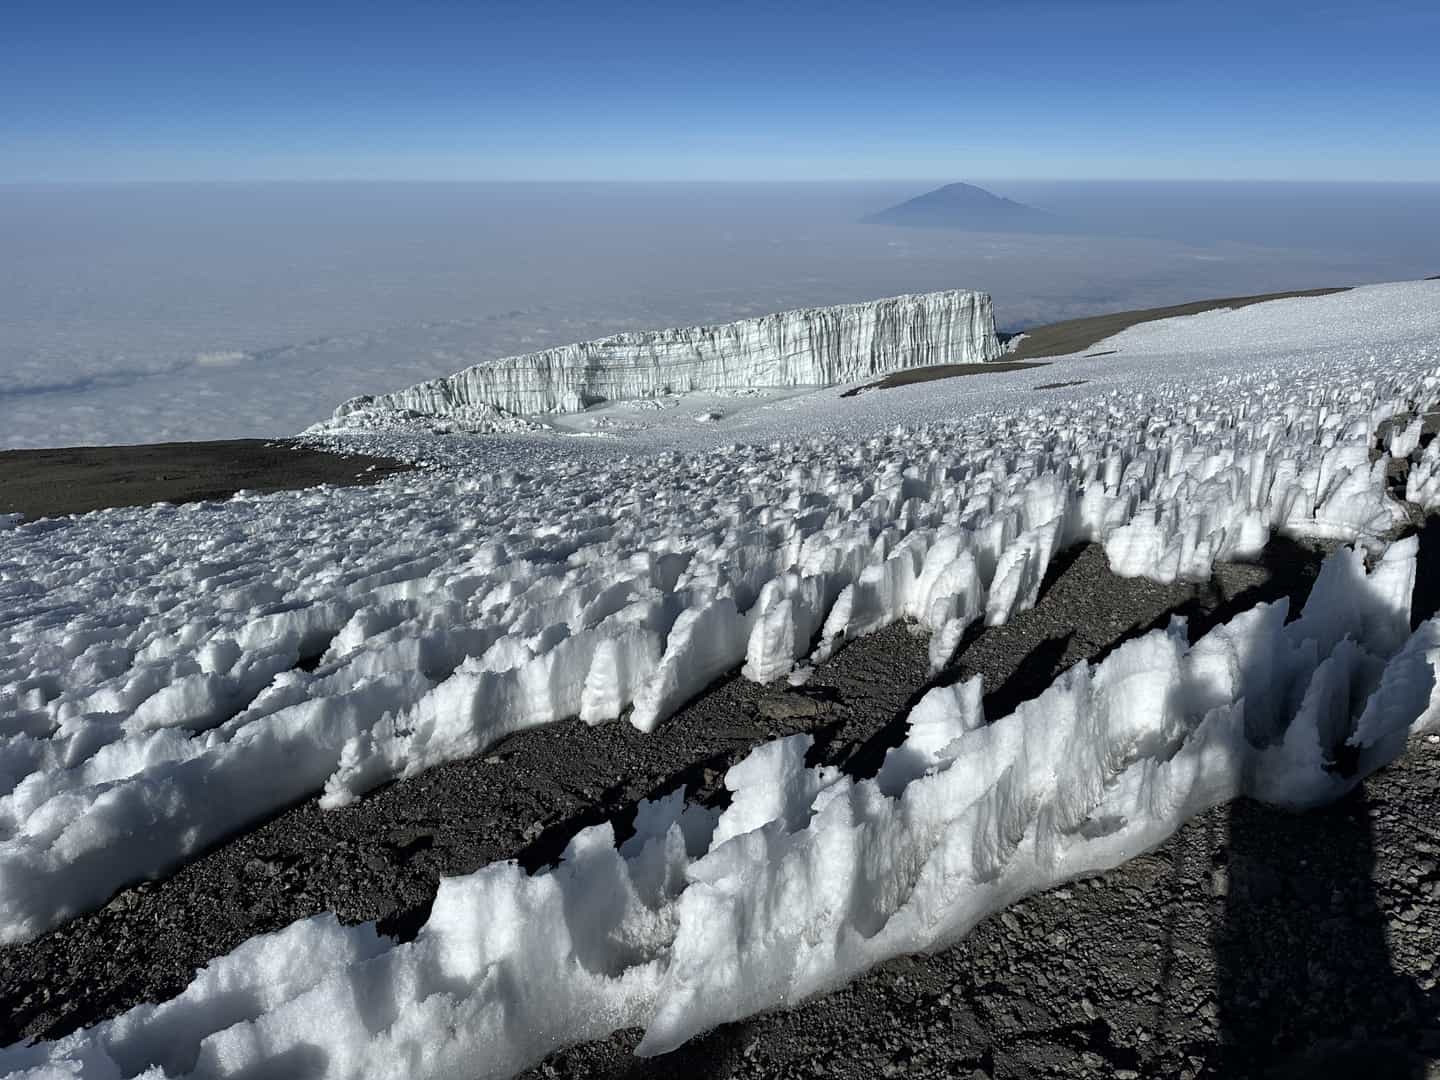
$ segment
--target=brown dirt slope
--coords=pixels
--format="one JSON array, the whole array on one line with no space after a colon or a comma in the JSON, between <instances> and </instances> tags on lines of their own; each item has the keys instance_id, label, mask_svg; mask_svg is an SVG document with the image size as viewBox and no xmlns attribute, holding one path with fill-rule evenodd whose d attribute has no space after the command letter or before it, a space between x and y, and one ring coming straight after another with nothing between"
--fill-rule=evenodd
<instances>
[{"instance_id":1,"label":"brown dirt slope","mask_svg":"<svg viewBox=\"0 0 1440 1080\"><path fill-rule=\"evenodd\" d=\"M876 382L845 391L841 397L853 397L864 391L875 389L884 389L947 378L1021 370L1047 366L1043 363L1004 361L982 364L955 364L905 369L894 373Z\"/></svg>"},{"instance_id":2,"label":"brown dirt slope","mask_svg":"<svg viewBox=\"0 0 1440 1080\"><path fill-rule=\"evenodd\" d=\"M346 456L314 450L289 440L228 440L214 441L7 451L0 453L0 514L18 512L28 519L82 513L110 507L146 505L161 501L178 503L227 498L240 490L275 491L327 484L347 486L373 482L411 467L398 461L364 456Z\"/></svg>"}]
</instances>

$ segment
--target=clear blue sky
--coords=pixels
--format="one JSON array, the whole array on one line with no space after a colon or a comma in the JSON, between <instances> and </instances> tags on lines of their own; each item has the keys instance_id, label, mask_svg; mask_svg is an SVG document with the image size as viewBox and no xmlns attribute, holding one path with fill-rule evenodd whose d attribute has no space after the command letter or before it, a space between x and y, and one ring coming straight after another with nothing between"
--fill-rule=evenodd
<instances>
[{"instance_id":1,"label":"clear blue sky","mask_svg":"<svg viewBox=\"0 0 1440 1080\"><path fill-rule=\"evenodd\" d=\"M1160 3L1047 0L883 4L735 3L579 4L544 2L275 3L7 0L0 7L0 181L175 179L583 179L1198 178L1440 180L1440 2Z\"/></svg>"}]
</instances>

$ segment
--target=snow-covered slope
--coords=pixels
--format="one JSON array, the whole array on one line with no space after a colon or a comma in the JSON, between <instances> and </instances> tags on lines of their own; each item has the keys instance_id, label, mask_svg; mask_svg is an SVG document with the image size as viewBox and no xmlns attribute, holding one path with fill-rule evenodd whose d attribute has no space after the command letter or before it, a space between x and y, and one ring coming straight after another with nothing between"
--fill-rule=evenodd
<instances>
[{"instance_id":1,"label":"snow-covered slope","mask_svg":"<svg viewBox=\"0 0 1440 1080\"><path fill-rule=\"evenodd\" d=\"M839 306L793 310L721 325L627 333L475 365L452 375L386 394L352 399L336 409L335 421L345 421L358 412L373 414L388 409L444 416L464 407L488 405L515 415L579 411L603 401L638 399L683 392L761 387L827 386L911 367L948 363L981 363L1001 354L995 334L990 297L983 293L952 290Z\"/></svg>"},{"instance_id":2,"label":"snow-covered slope","mask_svg":"<svg viewBox=\"0 0 1440 1080\"><path fill-rule=\"evenodd\" d=\"M252 941L203 971L184 996L55 1043L0 1052L0 1071L40 1066L105 1077L163 1064L171 1073L246 1074L303 1045L323 1048L330 1075L449 1075L460 1060L502 1076L555 1046L622 1026L647 1026L645 1050L663 1050L710 1024L830 986L890 954L942 944L1028 890L1135 855L1197 811L1240 793L1295 806L1330 798L1401 750L1407 732L1430 727L1440 624L1408 625L1416 545L1382 538L1403 516L1374 445L1385 423L1390 454L1413 461L1411 498L1434 502L1440 455L1412 420L1440 401L1440 282L1417 282L1173 320L1117 335L1112 357L1061 362L1088 385L1037 393L1032 370L839 399L834 392L794 399L725 433L691 423L686 439L616 448L550 436L384 436L452 463L364 488L238 497L230 502L119 510L61 522L0 525L0 942L26 939L311 792L341 806L383 781L478 751L511 731L571 716L651 730L723 671L767 681L826 658L839 642L905 618L930 631L932 661L943 666L970 625L1002 623L1034 603L1052 556L1079 541L1102 543L1114 571L1166 581L1208 578L1214 561L1252 557L1276 534L1340 538L1376 549L1371 569L1354 549L1328 562L1302 618L1286 626L1282 606L1247 610L1194 645L1163 630L1124 647L1094 669L1078 668L1010 716L983 723L977 686L935 692L911 713L911 735L872 782L805 767L802 741L764 745L728 775L733 800L721 816L674 796L641 809L634 838L617 849L607 825L580 833L559 869L529 877L509 862L443 883L428 924L409 946L322 917ZM1360 770L1344 777L1330 767L1341 750Z\"/></svg>"}]
</instances>

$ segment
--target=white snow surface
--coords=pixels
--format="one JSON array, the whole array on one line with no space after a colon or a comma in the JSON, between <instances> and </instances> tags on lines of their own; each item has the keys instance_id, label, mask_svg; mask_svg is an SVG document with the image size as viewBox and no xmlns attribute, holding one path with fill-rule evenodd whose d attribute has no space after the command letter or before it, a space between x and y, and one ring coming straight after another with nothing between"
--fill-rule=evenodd
<instances>
[{"instance_id":1,"label":"white snow surface","mask_svg":"<svg viewBox=\"0 0 1440 1080\"><path fill-rule=\"evenodd\" d=\"M330 418L312 425L305 430L304 435L402 433L420 435L483 434L512 434L544 430L545 426L487 404L456 405L443 413L421 412L404 408L359 405L340 411Z\"/></svg>"},{"instance_id":2,"label":"white snow surface","mask_svg":"<svg viewBox=\"0 0 1440 1080\"><path fill-rule=\"evenodd\" d=\"M984 293L952 290L906 295L862 303L786 311L720 325L632 332L477 364L456 373L390 393L354 398L338 407L332 422L356 428L387 411L444 418L482 406L516 415L579 412L602 402L644 399L679 393L756 388L822 387L864 379L907 368L954 363L979 363L1000 357L990 297Z\"/></svg>"},{"instance_id":3,"label":"white snow surface","mask_svg":"<svg viewBox=\"0 0 1440 1080\"><path fill-rule=\"evenodd\" d=\"M177 507L159 505L0 528L0 941L25 940L308 793L339 806L384 780L479 751L511 731L572 716L652 729L718 675L740 668L749 679L801 678L840 641L909 617L931 632L931 661L942 667L972 622L999 623L1033 603L1051 557L1082 540L1102 543L1115 571L1163 581L1207 578L1214 560L1253 557L1275 532L1355 542L1328 562L1301 619L1285 625L1283 606L1256 607L1189 647L1177 629L1139 639L987 726L977 684L933 692L914 709L910 735L871 782L804 767L804 736L760 747L726 778L735 799L719 818L673 795L642 810L635 835L617 848L608 825L581 832L556 871L529 876L507 862L443 884L428 925L406 946L322 916L250 942L204 969L184 995L55 1042L0 1052L0 1069L48 1076L235 1075L302 1046L321 1049L327 1076L450 1075L462 1064L505 1076L563 1043L644 1025L643 1052L660 1052L713 1024L834 986L886 956L943 945L1021 894L1119 862L1159 842L1191 815L1239 793L1294 807L1328 800L1401 751L1407 734L1434 726L1435 621L1408 633L1415 544L1379 540L1404 514L1385 489L1386 457L1369 460L1378 428L1391 419L1389 448L1419 458L1410 478L1420 501L1434 500L1435 441L1421 453L1403 419L1440 399L1440 283L1418 281L1147 324L1109 340L1118 355L1056 365L1088 385L1035 394L1051 372L992 373L842 400L834 391L755 405L710 424L668 424L609 440L520 435L324 437L429 463L369 488L315 489Z\"/></svg>"}]
</instances>

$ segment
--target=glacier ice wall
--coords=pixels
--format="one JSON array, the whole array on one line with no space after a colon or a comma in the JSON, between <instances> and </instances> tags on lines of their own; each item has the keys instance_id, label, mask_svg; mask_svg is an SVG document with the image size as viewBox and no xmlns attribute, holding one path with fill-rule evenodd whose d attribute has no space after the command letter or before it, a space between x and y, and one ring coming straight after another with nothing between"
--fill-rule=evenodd
<instances>
[{"instance_id":1,"label":"glacier ice wall","mask_svg":"<svg viewBox=\"0 0 1440 1080\"><path fill-rule=\"evenodd\" d=\"M356 412L392 409L443 416L464 408L489 405L517 415L575 412L607 400L630 400L691 391L762 387L821 386L860 380L902 369L946 363L979 363L1000 357L990 297L980 292L952 290L900 296L863 303L787 311L721 325L632 332L487 362L392 393L351 399L336 409L336 420Z\"/></svg>"}]
</instances>

